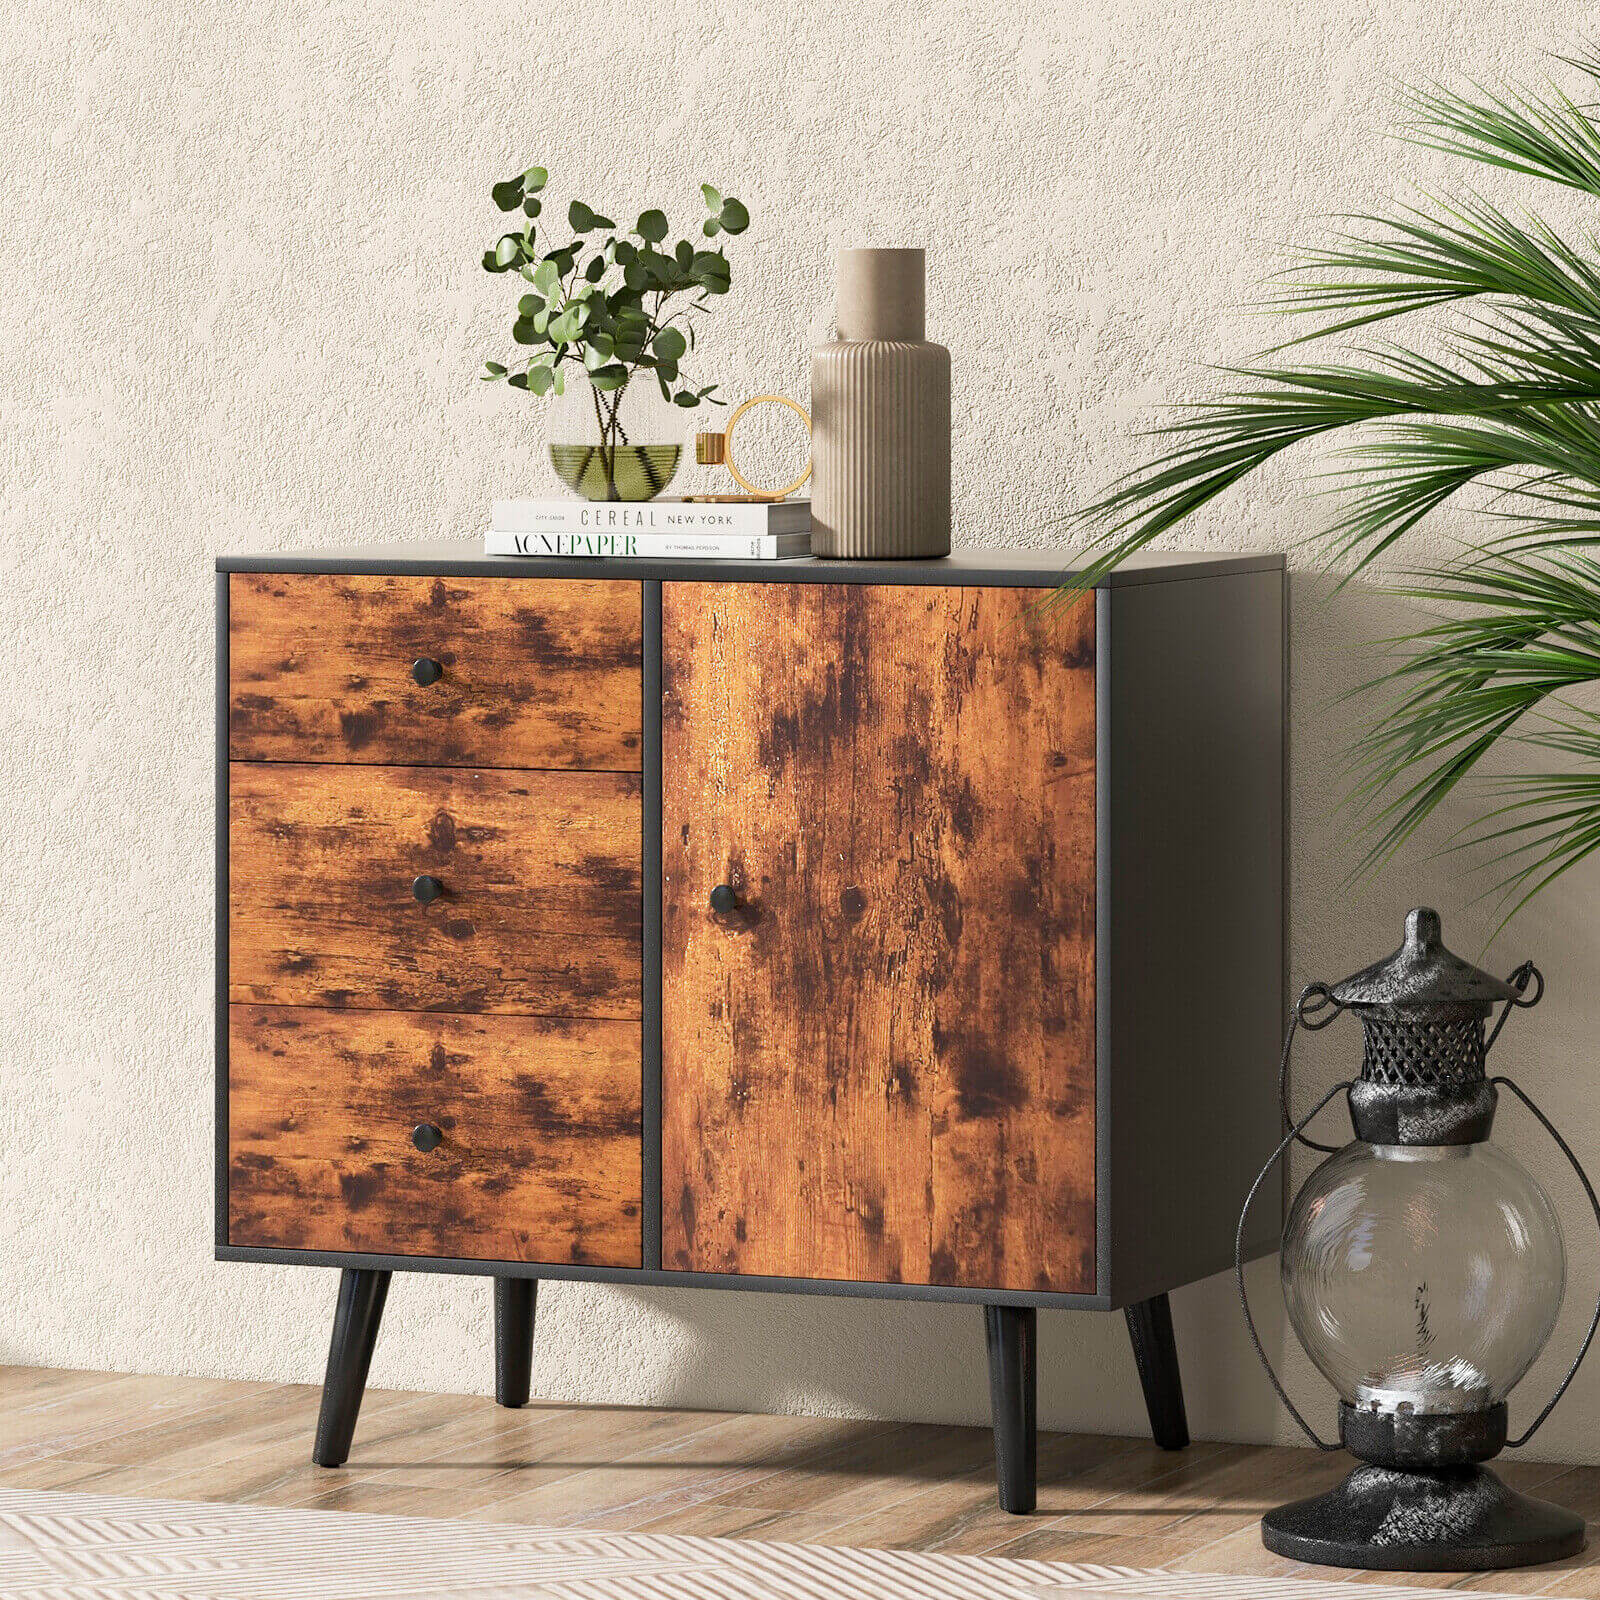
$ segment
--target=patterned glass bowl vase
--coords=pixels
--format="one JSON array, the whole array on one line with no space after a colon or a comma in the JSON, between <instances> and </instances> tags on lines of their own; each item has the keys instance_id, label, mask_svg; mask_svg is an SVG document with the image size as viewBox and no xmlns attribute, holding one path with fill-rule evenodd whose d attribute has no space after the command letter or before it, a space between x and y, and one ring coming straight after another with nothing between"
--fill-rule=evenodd
<instances>
[{"instance_id":1,"label":"patterned glass bowl vase","mask_svg":"<svg viewBox=\"0 0 1600 1600\"><path fill-rule=\"evenodd\" d=\"M662 493L673 480L683 453L682 423L673 406L663 400L651 375L643 372L618 390L599 391L585 379L569 378L564 393L554 399L547 425L547 441L551 462L561 482L572 492L593 501L647 501Z\"/></svg>"}]
</instances>

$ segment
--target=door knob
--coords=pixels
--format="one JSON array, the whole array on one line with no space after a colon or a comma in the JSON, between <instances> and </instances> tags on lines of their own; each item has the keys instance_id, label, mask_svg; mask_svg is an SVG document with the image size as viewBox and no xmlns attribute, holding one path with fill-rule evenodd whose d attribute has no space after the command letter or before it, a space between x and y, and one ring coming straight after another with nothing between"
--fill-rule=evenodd
<instances>
[{"instance_id":1,"label":"door knob","mask_svg":"<svg viewBox=\"0 0 1600 1600\"><path fill-rule=\"evenodd\" d=\"M412 889L413 896L419 903L426 904L438 898L444 892L444 886L437 878L425 875L414 878Z\"/></svg>"},{"instance_id":2,"label":"door knob","mask_svg":"<svg viewBox=\"0 0 1600 1600\"><path fill-rule=\"evenodd\" d=\"M415 1127L411 1136L414 1146L423 1153L431 1152L443 1142L443 1132L438 1126L430 1123L423 1123Z\"/></svg>"},{"instance_id":3,"label":"door knob","mask_svg":"<svg viewBox=\"0 0 1600 1600\"><path fill-rule=\"evenodd\" d=\"M719 914L725 914L733 910L739 903L738 895L730 885L720 883L710 892L710 909Z\"/></svg>"},{"instance_id":4,"label":"door knob","mask_svg":"<svg viewBox=\"0 0 1600 1600\"><path fill-rule=\"evenodd\" d=\"M428 686L439 680L443 674L443 668L440 662L431 658L423 657L415 661L411 670L412 677L419 686Z\"/></svg>"}]
</instances>

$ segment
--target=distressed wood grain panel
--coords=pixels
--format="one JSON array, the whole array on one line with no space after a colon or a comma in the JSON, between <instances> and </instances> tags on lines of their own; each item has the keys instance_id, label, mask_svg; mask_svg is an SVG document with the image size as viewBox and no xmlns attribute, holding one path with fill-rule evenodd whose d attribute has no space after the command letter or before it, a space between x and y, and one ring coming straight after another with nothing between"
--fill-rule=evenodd
<instances>
[{"instance_id":1,"label":"distressed wood grain panel","mask_svg":"<svg viewBox=\"0 0 1600 1600\"><path fill-rule=\"evenodd\" d=\"M235 573L229 588L230 753L233 759L640 771L641 767L641 585L609 581L318 574ZM412 681L412 664L423 656L440 662L444 675L425 687Z\"/></svg>"},{"instance_id":2,"label":"distressed wood grain panel","mask_svg":"<svg viewBox=\"0 0 1600 1600\"><path fill-rule=\"evenodd\" d=\"M234 1001L390 1009L638 1018L641 1005L641 783L635 774L235 763L230 766L229 911L230 998ZM444 887L441 897L423 905L412 896L417 876L435 876Z\"/></svg>"},{"instance_id":3,"label":"distressed wood grain panel","mask_svg":"<svg viewBox=\"0 0 1600 1600\"><path fill-rule=\"evenodd\" d=\"M1092 599L1053 621L1039 614L1040 591L905 586L668 583L663 590L663 1261L671 1269L1083 1292L1095 1290L1095 659ZM710 890L727 881L743 902L724 916L709 910Z\"/></svg>"},{"instance_id":4,"label":"distressed wood grain panel","mask_svg":"<svg viewBox=\"0 0 1600 1600\"><path fill-rule=\"evenodd\" d=\"M229 1018L229 1242L237 1245L635 1267L641 1264L641 1097L639 1025L631 1022L232 1006ZM414 1127L436 1124L444 1142L425 1154L411 1143Z\"/></svg>"}]
</instances>

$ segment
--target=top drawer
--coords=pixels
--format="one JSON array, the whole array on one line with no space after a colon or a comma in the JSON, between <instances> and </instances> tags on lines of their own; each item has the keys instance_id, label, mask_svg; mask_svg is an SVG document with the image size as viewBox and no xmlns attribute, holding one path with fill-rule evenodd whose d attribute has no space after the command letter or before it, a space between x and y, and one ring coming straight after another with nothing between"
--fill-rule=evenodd
<instances>
[{"instance_id":1,"label":"top drawer","mask_svg":"<svg viewBox=\"0 0 1600 1600\"><path fill-rule=\"evenodd\" d=\"M611 581L259 573L234 573L229 586L229 752L236 760L641 771L642 764L642 587Z\"/></svg>"}]
</instances>

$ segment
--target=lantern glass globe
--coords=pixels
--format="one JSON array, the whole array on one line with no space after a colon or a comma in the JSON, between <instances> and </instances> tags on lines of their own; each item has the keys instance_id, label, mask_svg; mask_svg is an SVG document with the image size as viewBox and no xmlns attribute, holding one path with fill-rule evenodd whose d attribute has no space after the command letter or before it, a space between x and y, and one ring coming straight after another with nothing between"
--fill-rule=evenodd
<instances>
[{"instance_id":1,"label":"lantern glass globe","mask_svg":"<svg viewBox=\"0 0 1600 1600\"><path fill-rule=\"evenodd\" d=\"M1296 1198L1284 1235L1280 1267L1289 1317L1303 1347L1346 1403L1383 1412L1428 1415L1482 1410L1503 1400L1532 1364L1550 1336L1565 1292L1565 1252L1559 1224L1546 1192L1520 1164L1490 1142L1447 1146L1376 1146L1357 1141L1322 1162Z\"/></svg>"}]
</instances>

